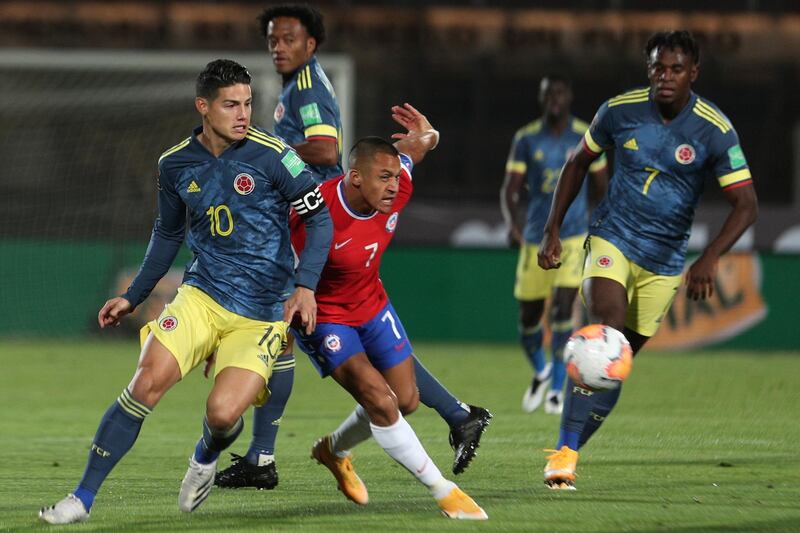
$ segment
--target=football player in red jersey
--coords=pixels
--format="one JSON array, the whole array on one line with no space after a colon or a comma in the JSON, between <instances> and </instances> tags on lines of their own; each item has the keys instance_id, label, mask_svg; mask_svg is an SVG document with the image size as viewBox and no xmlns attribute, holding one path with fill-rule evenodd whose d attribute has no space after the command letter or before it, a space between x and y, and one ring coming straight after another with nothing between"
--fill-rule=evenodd
<instances>
[{"instance_id":1,"label":"football player in red jersey","mask_svg":"<svg viewBox=\"0 0 800 533\"><path fill-rule=\"evenodd\" d=\"M316 329L310 334L295 329L298 344L308 354L322 376L331 376L360 404L334 432L316 441L311 455L332 472L344 494L351 500L362 505L368 502L367 489L353 469L349 457L351 448L372 436L384 450L428 488L444 514L457 519L487 519L486 513L451 481L446 479L430 458L403 415L413 412L419 403L410 342L399 318L391 304L379 276L380 260L394 234L400 213L410 199L413 188L411 170L438 142L438 133L423 115L409 104L392 107L392 117L409 132L394 134L395 144L375 136L360 139L349 153L349 173L319 186L334 221L334 240L316 294L318 309ZM292 228L293 244L298 251L303 248L305 232L298 216Z\"/></svg>"}]
</instances>

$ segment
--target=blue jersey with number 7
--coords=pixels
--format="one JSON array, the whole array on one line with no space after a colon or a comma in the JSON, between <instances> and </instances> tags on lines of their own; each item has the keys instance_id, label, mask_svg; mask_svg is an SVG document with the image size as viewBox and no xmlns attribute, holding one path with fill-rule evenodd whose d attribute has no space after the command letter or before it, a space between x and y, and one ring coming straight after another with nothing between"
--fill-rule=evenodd
<instances>
[{"instance_id":1,"label":"blue jersey with number 7","mask_svg":"<svg viewBox=\"0 0 800 533\"><path fill-rule=\"evenodd\" d=\"M739 187L751 184L751 175L736 132L728 119L714 104L692 93L686 106L670 123L664 123L647 87L627 92L606 101L599 109L584 137L584 148L594 154L614 149L614 168L607 195L594 212L588 234L599 236L615 245L627 258L647 270L660 275L678 275L683 269L690 231L696 207L707 179L715 178L721 188Z\"/></svg>"}]
</instances>

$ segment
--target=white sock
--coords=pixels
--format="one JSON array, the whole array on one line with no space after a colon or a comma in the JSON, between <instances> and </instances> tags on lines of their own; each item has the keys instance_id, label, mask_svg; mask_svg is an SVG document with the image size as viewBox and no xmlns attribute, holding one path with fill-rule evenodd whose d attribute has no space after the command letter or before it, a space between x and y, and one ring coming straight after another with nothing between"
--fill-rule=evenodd
<instances>
[{"instance_id":1,"label":"white sock","mask_svg":"<svg viewBox=\"0 0 800 533\"><path fill-rule=\"evenodd\" d=\"M259 454L258 457L257 462L257 466L262 467L275 462L274 455L272 454Z\"/></svg>"},{"instance_id":2,"label":"white sock","mask_svg":"<svg viewBox=\"0 0 800 533\"><path fill-rule=\"evenodd\" d=\"M395 460L416 476L418 480L429 488L439 488L440 482L444 479L441 473L427 453L411 427L399 412L399 420L391 426L385 427L377 426L370 423L372 434L378 444Z\"/></svg>"},{"instance_id":3,"label":"white sock","mask_svg":"<svg viewBox=\"0 0 800 533\"><path fill-rule=\"evenodd\" d=\"M331 435L331 442L332 450L337 456L342 457L349 455L349 450L372 436L369 418L363 407L359 403L354 410Z\"/></svg>"}]
</instances>

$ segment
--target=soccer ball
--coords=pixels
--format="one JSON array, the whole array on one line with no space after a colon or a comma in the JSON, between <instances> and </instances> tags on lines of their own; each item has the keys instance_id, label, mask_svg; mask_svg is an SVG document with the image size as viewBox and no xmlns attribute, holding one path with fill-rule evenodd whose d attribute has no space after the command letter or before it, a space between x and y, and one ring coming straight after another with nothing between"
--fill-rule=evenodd
<instances>
[{"instance_id":1,"label":"soccer ball","mask_svg":"<svg viewBox=\"0 0 800 533\"><path fill-rule=\"evenodd\" d=\"M567 342L564 352L564 359L568 375L575 382L586 388L593 390L613 390L618 388L627 377L632 369L633 359L632 350L629 343L623 334L610 326L599 324L592 324L584 327L576 331Z\"/></svg>"}]
</instances>

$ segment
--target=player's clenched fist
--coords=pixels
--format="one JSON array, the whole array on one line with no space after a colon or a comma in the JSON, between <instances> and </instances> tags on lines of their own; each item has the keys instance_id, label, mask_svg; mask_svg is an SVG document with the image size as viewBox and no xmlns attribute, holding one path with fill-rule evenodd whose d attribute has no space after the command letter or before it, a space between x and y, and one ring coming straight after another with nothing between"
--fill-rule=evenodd
<instances>
[{"instance_id":1,"label":"player's clenched fist","mask_svg":"<svg viewBox=\"0 0 800 533\"><path fill-rule=\"evenodd\" d=\"M104 328L109 325L118 326L121 318L131 312L132 307L129 301L122 297L116 297L107 301L98 313L98 322L100 327Z\"/></svg>"},{"instance_id":2,"label":"player's clenched fist","mask_svg":"<svg viewBox=\"0 0 800 533\"><path fill-rule=\"evenodd\" d=\"M537 258L538 265L544 269L548 269L559 268L561 265L560 257L562 248L560 239L558 237L554 237L547 233L545 233L539 247Z\"/></svg>"}]
</instances>

